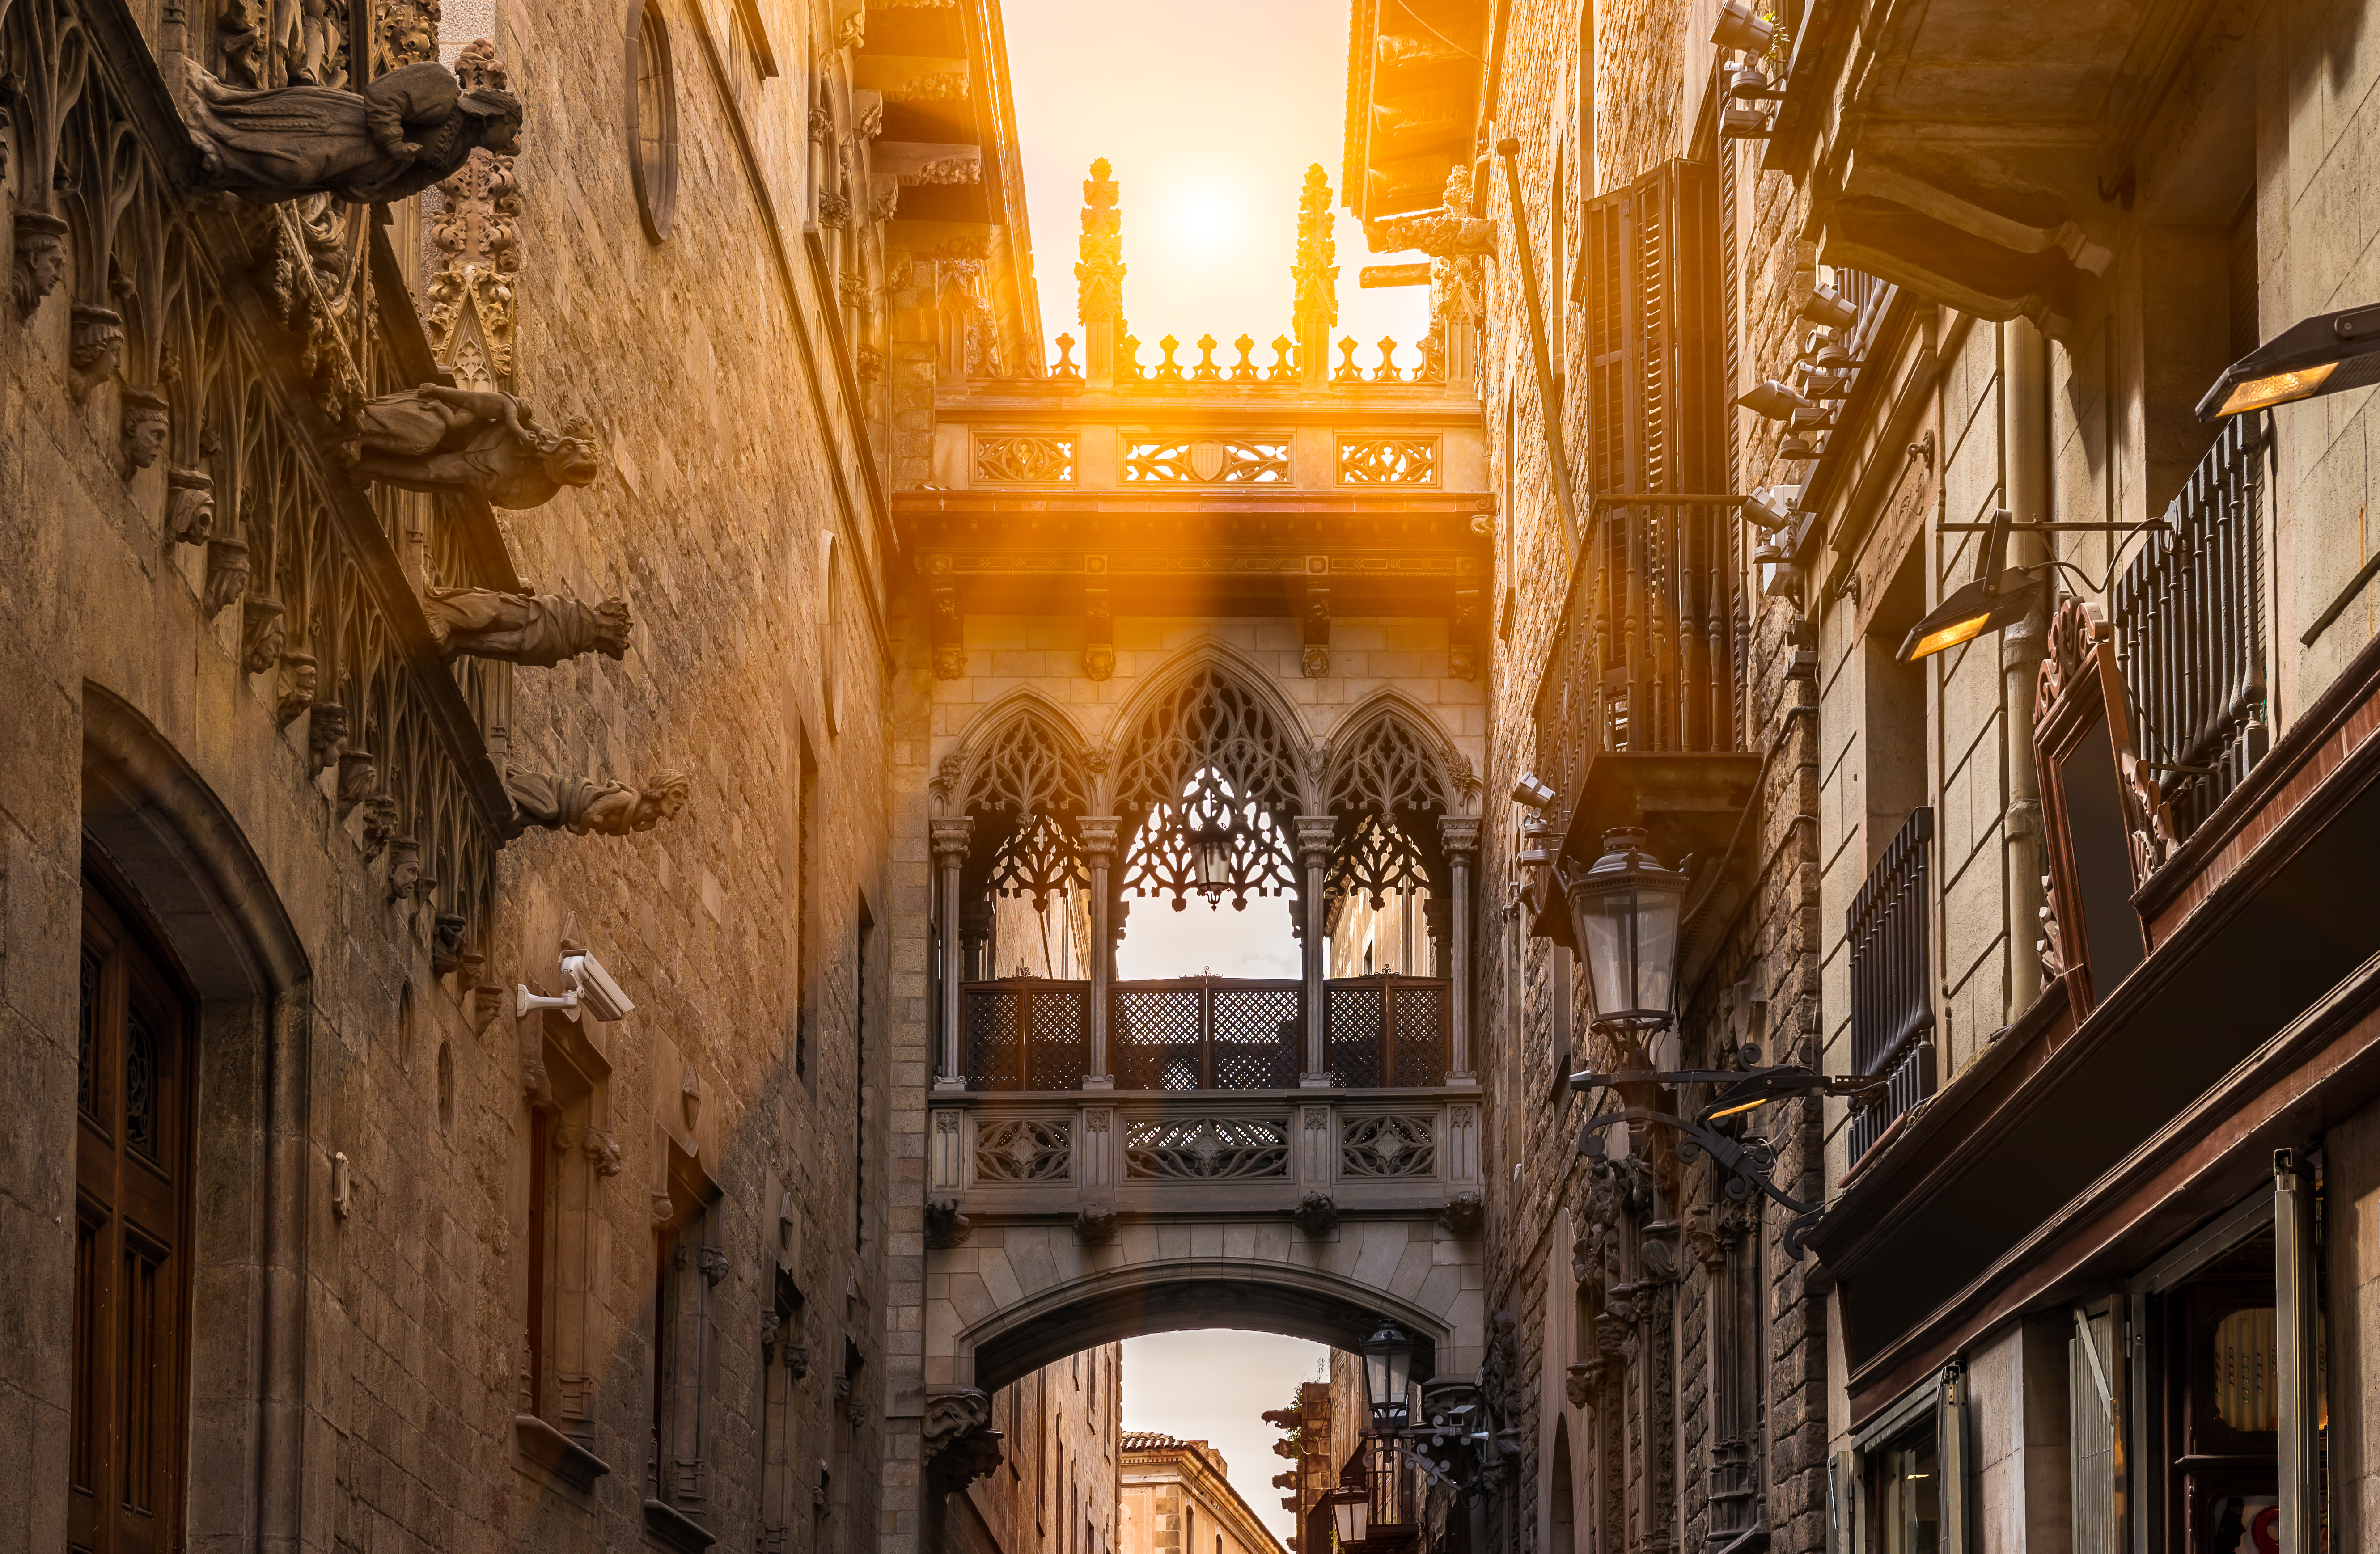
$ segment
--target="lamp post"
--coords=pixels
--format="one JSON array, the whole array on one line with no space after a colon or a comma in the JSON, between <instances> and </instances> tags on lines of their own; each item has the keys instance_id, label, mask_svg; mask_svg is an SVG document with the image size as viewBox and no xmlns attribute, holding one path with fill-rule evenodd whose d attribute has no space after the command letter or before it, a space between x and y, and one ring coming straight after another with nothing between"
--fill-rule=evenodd
<instances>
[{"instance_id":1,"label":"lamp post","mask_svg":"<svg viewBox=\"0 0 2380 1554\"><path fill-rule=\"evenodd\" d=\"M1780 1193L1767 1179L1777 1161L1776 1150L1762 1138L1740 1138L1740 1118L1782 1097L1815 1093L1864 1098L1886 1087L1886 1079L1863 1076L1829 1077L1800 1064L1760 1066L1757 1048L1738 1049L1742 1069L1663 1071L1653 1066L1644 1038L1671 1023L1685 868L1668 869L1644 849L1645 832L1625 827L1605 832L1603 856L1574 880L1561 880L1579 951L1587 969L1595 1030L1620 1040L1621 1065L1605 1073L1587 1069L1570 1077L1572 1089L1616 1091L1621 1105L1591 1117L1579 1135L1578 1152L1593 1159L1605 1157L1609 1128L1660 1126L1676 1132L1679 1162L1688 1164L1707 1152L1721 1170L1723 1191L1741 1203L1758 1191L1796 1215L1783 1239L1790 1256L1800 1257L1801 1240L1824 1210ZM1699 1105L1678 1102L1705 1087L1716 1092Z\"/></svg>"}]
</instances>

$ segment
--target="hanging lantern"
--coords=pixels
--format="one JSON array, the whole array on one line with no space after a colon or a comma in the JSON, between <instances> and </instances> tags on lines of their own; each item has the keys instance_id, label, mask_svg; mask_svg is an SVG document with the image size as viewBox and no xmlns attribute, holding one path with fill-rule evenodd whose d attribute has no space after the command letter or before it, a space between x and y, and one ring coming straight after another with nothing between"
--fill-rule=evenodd
<instances>
[{"instance_id":1,"label":"hanging lantern","mask_svg":"<svg viewBox=\"0 0 2380 1554\"><path fill-rule=\"evenodd\" d=\"M1580 877L1564 882L1576 946L1587 970L1590 1002L1595 1025L1657 1028L1669 1025L1678 951L1679 920L1687 880L1683 871L1666 868L1642 848L1647 833L1636 828L1616 828L1604 833L1604 854Z\"/></svg>"}]
</instances>

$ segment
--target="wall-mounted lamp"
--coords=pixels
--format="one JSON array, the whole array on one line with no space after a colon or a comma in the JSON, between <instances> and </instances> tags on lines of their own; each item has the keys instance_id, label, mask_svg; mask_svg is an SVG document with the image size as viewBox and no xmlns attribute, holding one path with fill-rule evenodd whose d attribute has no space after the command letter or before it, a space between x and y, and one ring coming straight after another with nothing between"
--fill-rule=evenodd
<instances>
[{"instance_id":1,"label":"wall-mounted lamp","mask_svg":"<svg viewBox=\"0 0 2380 1554\"><path fill-rule=\"evenodd\" d=\"M2380 382L2380 306L2367 306L2303 320L2227 368L2196 407L2200 421L2210 422L2228 416Z\"/></svg>"},{"instance_id":2,"label":"wall-mounted lamp","mask_svg":"<svg viewBox=\"0 0 2380 1554\"><path fill-rule=\"evenodd\" d=\"M1995 511L1980 551L1975 578L1955 590L1911 628L1898 654L1900 662L1912 662L2023 619L2043 589L2043 583L2022 568L2003 568L2012 519L2008 509Z\"/></svg>"}]
</instances>

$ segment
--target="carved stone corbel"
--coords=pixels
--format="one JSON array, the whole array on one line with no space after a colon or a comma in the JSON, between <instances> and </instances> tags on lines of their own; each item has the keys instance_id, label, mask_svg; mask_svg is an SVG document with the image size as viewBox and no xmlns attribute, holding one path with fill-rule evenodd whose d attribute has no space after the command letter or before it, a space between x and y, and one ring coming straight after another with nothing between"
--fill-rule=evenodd
<instances>
[{"instance_id":1,"label":"carved stone corbel","mask_svg":"<svg viewBox=\"0 0 2380 1554\"><path fill-rule=\"evenodd\" d=\"M1084 673L1090 680L1104 681L1111 677L1116 664L1111 592L1108 584L1107 558L1103 556L1085 556L1086 583L1084 592L1085 627Z\"/></svg>"},{"instance_id":2,"label":"carved stone corbel","mask_svg":"<svg viewBox=\"0 0 2380 1554\"><path fill-rule=\"evenodd\" d=\"M243 599L242 667L250 674L261 674L274 667L281 660L285 640L285 608L282 602L263 595L249 595Z\"/></svg>"},{"instance_id":3,"label":"carved stone corbel","mask_svg":"<svg viewBox=\"0 0 2380 1554\"><path fill-rule=\"evenodd\" d=\"M285 728L311 707L318 688L319 666L313 655L301 651L285 651L280 659L278 681L275 691L275 715L277 726Z\"/></svg>"},{"instance_id":4,"label":"carved stone corbel","mask_svg":"<svg viewBox=\"0 0 2380 1554\"><path fill-rule=\"evenodd\" d=\"M128 481L134 474L153 465L164 453L171 425L170 408L166 398L152 390L128 386L121 392L119 408L119 445L125 465L123 476Z\"/></svg>"},{"instance_id":5,"label":"carved stone corbel","mask_svg":"<svg viewBox=\"0 0 2380 1554\"><path fill-rule=\"evenodd\" d=\"M956 1493L997 1468L1002 1461L1002 1433L990 1427L992 1410L990 1395L971 1387L938 1394L928 1401L923 1429L923 1446L929 1484L940 1494Z\"/></svg>"},{"instance_id":6,"label":"carved stone corbel","mask_svg":"<svg viewBox=\"0 0 2380 1554\"><path fill-rule=\"evenodd\" d=\"M91 388L113 376L120 360L124 338L124 324L120 314L112 309L96 304L74 303L70 312L70 361L76 375L71 388L78 400L87 395Z\"/></svg>"},{"instance_id":7,"label":"carved stone corbel","mask_svg":"<svg viewBox=\"0 0 2380 1554\"><path fill-rule=\"evenodd\" d=\"M394 797L376 793L363 801L364 819L359 832L363 860L368 863L376 860L395 836L398 820L398 807Z\"/></svg>"},{"instance_id":8,"label":"carved stone corbel","mask_svg":"<svg viewBox=\"0 0 2380 1554\"><path fill-rule=\"evenodd\" d=\"M337 747L347 736L348 722L346 708L334 703L316 703L310 710L308 738L310 776L317 777L334 763Z\"/></svg>"},{"instance_id":9,"label":"carved stone corbel","mask_svg":"<svg viewBox=\"0 0 2380 1554\"><path fill-rule=\"evenodd\" d=\"M65 220L44 212L21 209L13 215L14 243L11 282L14 300L20 320L30 318L63 277L66 264L65 241L68 227Z\"/></svg>"},{"instance_id":10,"label":"carved stone corbel","mask_svg":"<svg viewBox=\"0 0 2380 1554\"><path fill-rule=\"evenodd\" d=\"M1483 1196L1478 1191L1474 1190L1454 1195L1439 1211L1438 1221L1453 1234L1467 1237L1476 1234L1485 1223L1486 1207Z\"/></svg>"},{"instance_id":11,"label":"carved stone corbel","mask_svg":"<svg viewBox=\"0 0 2380 1554\"><path fill-rule=\"evenodd\" d=\"M928 1246L947 1250L963 1244L971 1237L972 1226L969 1218L961 1211L955 1198L944 1196L929 1199L925 1207L925 1234Z\"/></svg>"},{"instance_id":12,"label":"carved stone corbel","mask_svg":"<svg viewBox=\"0 0 2380 1554\"><path fill-rule=\"evenodd\" d=\"M1327 1194L1316 1192L1305 1195L1292 1212L1292 1218L1301 1232L1308 1237L1318 1239L1329 1236L1338 1228L1339 1211L1334 1200Z\"/></svg>"},{"instance_id":13,"label":"carved stone corbel","mask_svg":"<svg viewBox=\"0 0 2380 1554\"><path fill-rule=\"evenodd\" d=\"M1328 556L1306 557L1306 575L1301 615L1302 673L1307 678L1325 677L1330 672L1330 594Z\"/></svg>"},{"instance_id":14,"label":"carved stone corbel","mask_svg":"<svg viewBox=\"0 0 2380 1554\"><path fill-rule=\"evenodd\" d=\"M1106 1244L1113 1240L1119 1228L1119 1217L1112 1208L1104 1204L1085 1205L1078 1211L1074 1221L1074 1229L1078 1241L1087 1245Z\"/></svg>"},{"instance_id":15,"label":"carved stone corbel","mask_svg":"<svg viewBox=\"0 0 2380 1554\"><path fill-rule=\"evenodd\" d=\"M194 467L170 467L167 473L168 498L165 519L165 534L172 542L193 545L204 545L212 536L214 514L214 503L212 476L205 471Z\"/></svg>"},{"instance_id":16,"label":"carved stone corbel","mask_svg":"<svg viewBox=\"0 0 2380 1554\"><path fill-rule=\"evenodd\" d=\"M249 579L250 561L249 547L244 540L231 538L216 538L208 540L208 564L201 602L202 613L209 621L212 619L244 595Z\"/></svg>"},{"instance_id":17,"label":"carved stone corbel","mask_svg":"<svg viewBox=\"0 0 2380 1554\"><path fill-rule=\"evenodd\" d=\"M388 844L389 866L384 900L392 904L412 898L420 883L419 842L410 837L395 837Z\"/></svg>"},{"instance_id":18,"label":"carved stone corbel","mask_svg":"<svg viewBox=\"0 0 2380 1554\"><path fill-rule=\"evenodd\" d=\"M464 916L454 914L438 914L433 918L431 952L431 964L433 976L443 977L455 972L461 964L461 945L468 920Z\"/></svg>"},{"instance_id":19,"label":"carved stone corbel","mask_svg":"<svg viewBox=\"0 0 2380 1554\"><path fill-rule=\"evenodd\" d=\"M958 679L965 674L966 656L964 642L964 621L949 556L934 556L929 561L930 588L929 636L934 673L939 679Z\"/></svg>"},{"instance_id":20,"label":"carved stone corbel","mask_svg":"<svg viewBox=\"0 0 2380 1554\"><path fill-rule=\"evenodd\" d=\"M376 795L379 787L376 755L370 751L348 747L341 751L337 759L336 795L339 818L343 819L358 806Z\"/></svg>"}]
</instances>

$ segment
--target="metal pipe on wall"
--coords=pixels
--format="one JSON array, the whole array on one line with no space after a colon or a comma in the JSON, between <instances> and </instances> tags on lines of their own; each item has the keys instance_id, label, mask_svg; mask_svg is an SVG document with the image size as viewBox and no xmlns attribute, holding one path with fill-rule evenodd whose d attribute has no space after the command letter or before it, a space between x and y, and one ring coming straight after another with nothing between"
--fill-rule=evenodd
<instances>
[{"instance_id":1,"label":"metal pipe on wall","mask_svg":"<svg viewBox=\"0 0 2380 1554\"><path fill-rule=\"evenodd\" d=\"M2034 1002L2042 989L2042 965L2035 947L2044 903L2044 860L2039 783L2033 738L2033 704L2038 667L2045 655L2049 590L2046 589L2032 613L2002 633L2004 769L2008 798L2004 825L2008 849L2007 928L2010 942L2008 1020L2013 1021ZM2000 403L2003 503L2020 523L2052 521L2049 456L2047 341L2031 322L2018 318L1999 325L2002 374ZM2019 529L2010 536L2010 566L2032 565L2049 560L2049 535Z\"/></svg>"}]
</instances>

